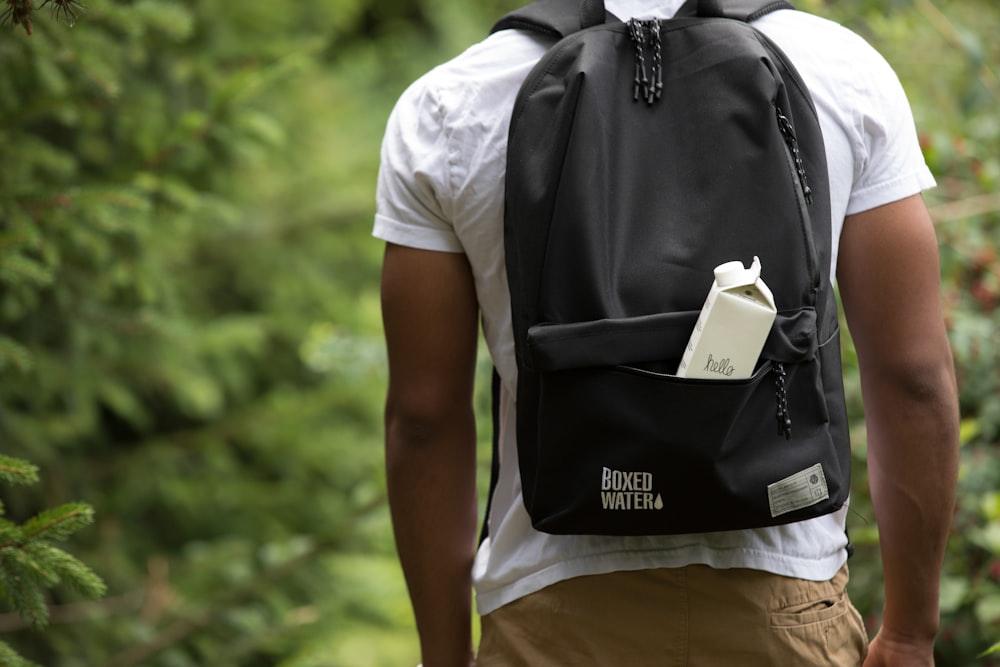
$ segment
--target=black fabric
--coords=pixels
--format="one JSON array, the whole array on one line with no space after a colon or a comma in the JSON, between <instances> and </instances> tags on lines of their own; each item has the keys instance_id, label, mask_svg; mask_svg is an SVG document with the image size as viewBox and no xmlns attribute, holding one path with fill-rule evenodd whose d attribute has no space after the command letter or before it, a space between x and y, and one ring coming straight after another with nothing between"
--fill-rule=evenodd
<instances>
[{"instance_id":1,"label":"black fabric","mask_svg":"<svg viewBox=\"0 0 1000 667\"><path fill-rule=\"evenodd\" d=\"M507 29L522 29L540 33L552 37L560 38L603 23L611 17L605 11L603 0L537 0L501 18L491 29L491 33Z\"/></svg>"},{"instance_id":2,"label":"black fabric","mask_svg":"<svg viewBox=\"0 0 1000 667\"><path fill-rule=\"evenodd\" d=\"M500 465L500 387L501 379L495 367L492 372L491 389L491 415L493 428L491 446L491 466L489 488L486 507L481 527L479 542L481 543L489 536L489 519L492 506L493 494L499 481Z\"/></svg>"},{"instance_id":3,"label":"black fabric","mask_svg":"<svg viewBox=\"0 0 1000 667\"><path fill-rule=\"evenodd\" d=\"M646 315L630 318L561 323L541 323L530 327L527 332L525 365L530 371L543 372L611 365L653 363L672 358L685 347L698 318L699 310ZM798 311L779 314L764 346L763 357L782 363L798 363L808 361L818 350L815 309L804 308Z\"/></svg>"},{"instance_id":4,"label":"black fabric","mask_svg":"<svg viewBox=\"0 0 1000 667\"><path fill-rule=\"evenodd\" d=\"M537 0L502 17L491 29L491 33L506 29L523 29L560 38L616 18L605 10L604 0ZM676 17L696 16L726 18L748 22L779 9L793 9L793 5L783 0L687 0L677 12Z\"/></svg>"},{"instance_id":5,"label":"black fabric","mask_svg":"<svg viewBox=\"0 0 1000 667\"><path fill-rule=\"evenodd\" d=\"M698 14L657 22L641 61L629 26L615 20L570 34L553 47L526 78L515 103L509 136L505 206L505 247L518 369L517 437L524 501L535 528L554 533L633 535L699 532L782 524L828 513L841 507L848 496L850 456L839 352L837 311L829 276L831 245L829 189L821 131L812 102L798 74L776 46L743 21L789 5L755 0L699 1ZM736 259L746 262L759 255L779 312L756 373L749 380L690 380L673 376L712 279L714 266ZM775 514L767 487L819 465L829 496L811 505ZM543 0L515 13L514 27L581 24L577 0ZM635 99L638 73L655 61L662 65L663 97ZM790 440L776 425L776 416L785 407L792 421ZM572 21L545 13L577 6Z\"/></svg>"}]
</instances>

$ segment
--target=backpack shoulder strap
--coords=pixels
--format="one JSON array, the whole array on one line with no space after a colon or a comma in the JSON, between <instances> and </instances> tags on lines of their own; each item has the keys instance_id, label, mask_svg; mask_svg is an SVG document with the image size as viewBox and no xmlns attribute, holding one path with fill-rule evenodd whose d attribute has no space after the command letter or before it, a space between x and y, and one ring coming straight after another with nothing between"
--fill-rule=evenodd
<instances>
[{"instance_id":1,"label":"backpack shoulder strap","mask_svg":"<svg viewBox=\"0 0 1000 667\"><path fill-rule=\"evenodd\" d=\"M537 0L502 17L491 29L491 33L506 29L521 29L557 38L561 38L584 29L601 24L614 17L606 13L603 0Z\"/></svg>"}]
</instances>

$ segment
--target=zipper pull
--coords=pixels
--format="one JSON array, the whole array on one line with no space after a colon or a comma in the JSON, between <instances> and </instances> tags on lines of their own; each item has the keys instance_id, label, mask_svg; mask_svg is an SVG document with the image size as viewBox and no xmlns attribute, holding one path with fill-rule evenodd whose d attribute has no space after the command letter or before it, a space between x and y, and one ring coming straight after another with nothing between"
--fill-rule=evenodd
<instances>
[{"instance_id":1,"label":"zipper pull","mask_svg":"<svg viewBox=\"0 0 1000 667\"><path fill-rule=\"evenodd\" d=\"M784 436L786 440L791 440L791 426L792 424L788 407L786 385L785 386L786 372L782 363L776 363L773 367L773 371L775 375L776 393L776 402L777 406L776 415L776 419L778 426L778 434Z\"/></svg>"},{"instance_id":2,"label":"zipper pull","mask_svg":"<svg viewBox=\"0 0 1000 667\"><path fill-rule=\"evenodd\" d=\"M660 21L653 19L648 22L653 48L653 77L654 81L647 102L651 105L653 101L661 99L663 87L662 76L662 56L661 33Z\"/></svg>"},{"instance_id":3,"label":"zipper pull","mask_svg":"<svg viewBox=\"0 0 1000 667\"><path fill-rule=\"evenodd\" d=\"M629 34L635 48L635 63L633 87L633 101L638 101L640 97L640 91L644 97L648 88L648 80L646 71L644 54L645 44L643 22L637 19L633 18L628 21Z\"/></svg>"},{"instance_id":4,"label":"zipper pull","mask_svg":"<svg viewBox=\"0 0 1000 667\"><path fill-rule=\"evenodd\" d=\"M795 167L800 185L807 204L811 205L813 201L812 191L808 184L808 180L798 145L797 138L790 120L784 115L783 111L779 106L775 105L776 116L779 128L795 163Z\"/></svg>"}]
</instances>

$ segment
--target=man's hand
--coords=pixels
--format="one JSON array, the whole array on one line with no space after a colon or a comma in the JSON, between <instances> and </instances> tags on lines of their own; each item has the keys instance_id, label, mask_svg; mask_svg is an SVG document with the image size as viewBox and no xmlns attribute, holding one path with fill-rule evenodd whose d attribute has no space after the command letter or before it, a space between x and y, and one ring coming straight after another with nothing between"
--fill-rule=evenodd
<instances>
[{"instance_id":1,"label":"man's hand","mask_svg":"<svg viewBox=\"0 0 1000 667\"><path fill-rule=\"evenodd\" d=\"M908 638L892 638L886 633L880 631L871 642L863 667L934 667L933 641L921 640L916 641Z\"/></svg>"}]
</instances>

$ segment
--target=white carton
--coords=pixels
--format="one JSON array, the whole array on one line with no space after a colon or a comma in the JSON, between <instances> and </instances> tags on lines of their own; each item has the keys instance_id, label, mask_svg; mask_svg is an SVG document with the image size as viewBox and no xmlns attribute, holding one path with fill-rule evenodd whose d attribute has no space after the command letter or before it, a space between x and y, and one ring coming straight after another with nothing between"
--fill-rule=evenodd
<instances>
[{"instance_id":1,"label":"white carton","mask_svg":"<svg viewBox=\"0 0 1000 667\"><path fill-rule=\"evenodd\" d=\"M715 279L689 341L677 372L677 377L721 379L745 379L752 375L776 314L776 309L772 293L760 277L761 267L759 259L755 256L749 270L739 261L726 262L714 269Z\"/></svg>"}]
</instances>

